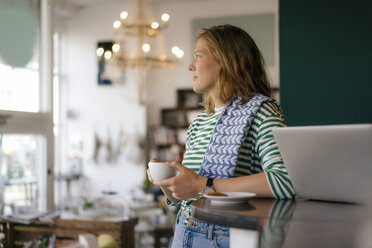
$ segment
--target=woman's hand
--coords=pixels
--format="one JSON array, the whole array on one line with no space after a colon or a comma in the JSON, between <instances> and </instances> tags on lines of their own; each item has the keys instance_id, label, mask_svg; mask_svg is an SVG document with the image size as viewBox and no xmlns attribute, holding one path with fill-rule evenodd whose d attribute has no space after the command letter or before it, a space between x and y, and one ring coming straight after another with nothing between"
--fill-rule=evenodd
<instances>
[{"instance_id":1,"label":"woman's hand","mask_svg":"<svg viewBox=\"0 0 372 248\"><path fill-rule=\"evenodd\" d=\"M198 196L200 192L202 192L206 184L207 178L201 176L184 166L178 161L174 161L170 162L167 162L169 166L174 168L180 172L177 176L163 180L157 181L153 181L150 176L149 169L147 172L149 179L154 185L167 188L173 192L172 196L177 199L181 200L193 197Z\"/></svg>"}]
</instances>

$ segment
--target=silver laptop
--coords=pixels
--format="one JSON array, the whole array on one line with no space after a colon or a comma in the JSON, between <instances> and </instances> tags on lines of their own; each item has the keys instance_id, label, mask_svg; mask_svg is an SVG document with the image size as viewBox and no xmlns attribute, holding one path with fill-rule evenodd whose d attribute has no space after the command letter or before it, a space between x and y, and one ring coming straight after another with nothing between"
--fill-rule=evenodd
<instances>
[{"instance_id":1,"label":"silver laptop","mask_svg":"<svg viewBox=\"0 0 372 248\"><path fill-rule=\"evenodd\" d=\"M352 124L350 125L335 125L313 126L291 127L277 128L273 129L273 134L278 146L294 188L298 197L311 199L348 202L363 203L372 202L372 124Z\"/></svg>"}]
</instances>

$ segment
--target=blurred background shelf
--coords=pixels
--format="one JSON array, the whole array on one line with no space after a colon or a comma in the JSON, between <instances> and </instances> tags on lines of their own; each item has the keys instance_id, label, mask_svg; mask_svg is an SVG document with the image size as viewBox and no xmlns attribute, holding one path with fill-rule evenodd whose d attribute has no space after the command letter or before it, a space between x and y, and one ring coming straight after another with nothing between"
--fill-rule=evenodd
<instances>
[{"instance_id":1,"label":"blurred background shelf","mask_svg":"<svg viewBox=\"0 0 372 248\"><path fill-rule=\"evenodd\" d=\"M165 108L161 109L161 124L159 125L150 127L151 157L155 157L165 161L177 160L181 162L185 147L185 141L188 127L196 116L203 111L203 107L200 104L202 100L202 96L196 93L191 89L177 89L177 106L173 108Z\"/></svg>"}]
</instances>

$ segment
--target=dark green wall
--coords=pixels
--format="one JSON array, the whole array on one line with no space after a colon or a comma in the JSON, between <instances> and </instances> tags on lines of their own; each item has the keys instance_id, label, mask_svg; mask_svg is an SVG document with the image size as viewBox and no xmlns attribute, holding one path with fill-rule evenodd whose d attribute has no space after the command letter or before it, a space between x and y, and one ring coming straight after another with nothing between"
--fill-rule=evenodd
<instances>
[{"instance_id":1,"label":"dark green wall","mask_svg":"<svg viewBox=\"0 0 372 248\"><path fill-rule=\"evenodd\" d=\"M280 74L280 99L288 125L342 124L349 123L372 123L372 51L372 0L296 0L279 0Z\"/></svg>"}]
</instances>

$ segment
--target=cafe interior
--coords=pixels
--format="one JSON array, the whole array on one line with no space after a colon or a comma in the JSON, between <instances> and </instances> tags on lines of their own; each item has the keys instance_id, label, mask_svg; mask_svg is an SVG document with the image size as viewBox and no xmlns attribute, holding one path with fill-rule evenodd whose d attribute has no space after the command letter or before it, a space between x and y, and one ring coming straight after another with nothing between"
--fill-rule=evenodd
<instances>
[{"instance_id":1,"label":"cafe interior","mask_svg":"<svg viewBox=\"0 0 372 248\"><path fill-rule=\"evenodd\" d=\"M192 73L187 69L194 55L195 36L200 28L221 24L231 24L246 30L256 42L264 58L272 89L272 97L280 103L288 126L361 125L369 129L367 144L371 144L372 103L372 87L370 73L372 35L371 2L362 0L350 1L226 0L0 0L0 247L87 247L91 248L148 247L171 247L175 222L179 207L166 205L166 200L160 189L149 182L146 171L149 159L158 158L165 161L182 160L187 129L191 122L203 109L200 104L202 96L192 91ZM204 199L193 204L194 217L209 222L230 227L230 247L372 247L372 212L367 199L361 203L337 201L331 197L314 201L298 200L286 201L252 198L239 205L212 204ZM372 169L365 169L364 175L372 177ZM372 165L371 155L366 156L365 161Z\"/></svg>"}]
</instances>

